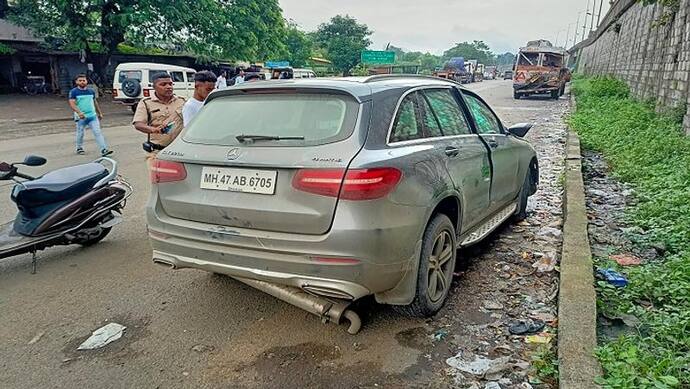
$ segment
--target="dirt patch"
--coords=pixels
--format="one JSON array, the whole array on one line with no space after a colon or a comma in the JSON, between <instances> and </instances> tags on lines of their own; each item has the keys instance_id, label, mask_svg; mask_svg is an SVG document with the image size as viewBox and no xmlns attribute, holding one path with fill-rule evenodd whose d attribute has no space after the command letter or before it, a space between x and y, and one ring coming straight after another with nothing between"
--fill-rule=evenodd
<instances>
[{"instance_id":1,"label":"dirt patch","mask_svg":"<svg viewBox=\"0 0 690 389\"><path fill-rule=\"evenodd\" d=\"M338 363L344 352L339 346L326 345L310 342L291 346L277 347L270 348L264 351L254 360L249 363L240 365L234 369L235 378L244 383L238 386L240 387L282 388L289 387L330 387L365 388L382 387L391 385L404 386L402 378L380 372L380 365L363 362L352 365L344 366ZM223 387L238 387L233 378L228 376Z\"/></svg>"},{"instance_id":2,"label":"dirt patch","mask_svg":"<svg viewBox=\"0 0 690 389\"><path fill-rule=\"evenodd\" d=\"M64 367L80 360L97 359L104 359L115 364L122 364L127 361L134 359L143 352L131 347L134 342L146 337L151 333L146 329L150 322L150 318L134 318L128 315L124 315L99 324L90 329L87 334L71 340L66 344L62 351L65 357L62 362ZM121 338L99 349L91 350L77 350L80 344L90 337L93 331L109 323L118 323L127 327L126 328Z\"/></svg>"}]
</instances>

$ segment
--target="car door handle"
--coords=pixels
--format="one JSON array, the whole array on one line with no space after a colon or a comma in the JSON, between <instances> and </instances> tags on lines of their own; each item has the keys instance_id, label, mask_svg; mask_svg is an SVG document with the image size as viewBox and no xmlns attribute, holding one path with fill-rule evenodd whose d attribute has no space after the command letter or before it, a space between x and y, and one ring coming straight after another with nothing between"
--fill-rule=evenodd
<instances>
[{"instance_id":1,"label":"car door handle","mask_svg":"<svg viewBox=\"0 0 690 389\"><path fill-rule=\"evenodd\" d=\"M445 154L450 157L454 157L458 155L459 154L459 150L457 147L449 146L445 148Z\"/></svg>"},{"instance_id":2,"label":"car door handle","mask_svg":"<svg viewBox=\"0 0 690 389\"><path fill-rule=\"evenodd\" d=\"M497 148L499 145L497 141L493 139L488 139L490 140L487 140L488 145L492 148Z\"/></svg>"}]
</instances>

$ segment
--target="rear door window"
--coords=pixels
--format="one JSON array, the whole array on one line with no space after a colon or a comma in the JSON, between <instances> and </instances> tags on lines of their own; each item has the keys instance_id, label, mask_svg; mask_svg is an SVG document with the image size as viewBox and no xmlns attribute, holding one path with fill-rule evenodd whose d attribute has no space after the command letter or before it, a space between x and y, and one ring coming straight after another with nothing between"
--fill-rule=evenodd
<instances>
[{"instance_id":1,"label":"rear door window","mask_svg":"<svg viewBox=\"0 0 690 389\"><path fill-rule=\"evenodd\" d=\"M352 135L355 127L360 104L352 98L344 95L311 93L278 93L272 94L262 93L253 95L234 95L219 97L208 102L205 107L185 131L183 138L186 142L218 145L303 146L320 145L345 139ZM303 137L303 140L273 140L241 143L236 137L240 135L247 135L278 137Z\"/></svg>"},{"instance_id":2,"label":"rear door window","mask_svg":"<svg viewBox=\"0 0 690 389\"><path fill-rule=\"evenodd\" d=\"M486 104L478 98L472 95L464 94L465 100L470 111L475 121L479 134L503 134L501 123Z\"/></svg>"},{"instance_id":3,"label":"rear door window","mask_svg":"<svg viewBox=\"0 0 690 389\"><path fill-rule=\"evenodd\" d=\"M441 137L445 135L441 128L438 118L432 109L427 98L424 97L419 100L423 107L422 112L423 122L426 129L426 137Z\"/></svg>"},{"instance_id":4,"label":"rear door window","mask_svg":"<svg viewBox=\"0 0 690 389\"><path fill-rule=\"evenodd\" d=\"M389 140L390 143L420 139L424 137L423 128L419 122L417 99L417 93L415 92L407 95L402 101L398 109Z\"/></svg>"},{"instance_id":5,"label":"rear door window","mask_svg":"<svg viewBox=\"0 0 690 389\"><path fill-rule=\"evenodd\" d=\"M423 93L432 110L434 116L438 122L441 134L447 136L463 135L470 134L470 127L456 99L453 95L452 89L434 89L432 90L425 90ZM438 136L431 133L430 136Z\"/></svg>"},{"instance_id":6,"label":"rear door window","mask_svg":"<svg viewBox=\"0 0 690 389\"><path fill-rule=\"evenodd\" d=\"M186 75L187 73L187 78L188 82L194 82L194 78L195 74L194 72L187 72Z\"/></svg>"},{"instance_id":7,"label":"rear door window","mask_svg":"<svg viewBox=\"0 0 690 389\"><path fill-rule=\"evenodd\" d=\"M159 73L169 73L165 70L159 69L150 69L152 70L148 70L149 77L148 78L150 83L153 78L153 76Z\"/></svg>"},{"instance_id":8,"label":"rear door window","mask_svg":"<svg viewBox=\"0 0 690 389\"><path fill-rule=\"evenodd\" d=\"M172 71L174 72L170 72L171 77L174 83L175 82L184 82L184 79L183 72L179 71Z\"/></svg>"}]
</instances>

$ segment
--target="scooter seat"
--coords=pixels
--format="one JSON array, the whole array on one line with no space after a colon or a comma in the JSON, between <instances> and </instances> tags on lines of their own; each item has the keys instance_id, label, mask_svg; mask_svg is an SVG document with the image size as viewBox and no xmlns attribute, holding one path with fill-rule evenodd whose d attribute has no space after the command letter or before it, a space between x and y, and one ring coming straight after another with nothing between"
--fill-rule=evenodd
<instances>
[{"instance_id":1,"label":"scooter seat","mask_svg":"<svg viewBox=\"0 0 690 389\"><path fill-rule=\"evenodd\" d=\"M15 186L15 188L12 194L12 198L21 209L31 208L47 204L55 203L76 198L90 191L97 182L108 175L108 170L102 165L98 163L90 163L86 164L68 167L52 171L34 180L24 182Z\"/></svg>"}]
</instances>

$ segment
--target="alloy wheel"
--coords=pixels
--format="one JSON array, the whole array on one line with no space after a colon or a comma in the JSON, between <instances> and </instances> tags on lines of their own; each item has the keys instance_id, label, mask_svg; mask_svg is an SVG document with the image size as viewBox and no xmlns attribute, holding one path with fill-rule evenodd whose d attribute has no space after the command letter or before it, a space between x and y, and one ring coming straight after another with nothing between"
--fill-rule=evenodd
<instances>
[{"instance_id":1,"label":"alloy wheel","mask_svg":"<svg viewBox=\"0 0 690 389\"><path fill-rule=\"evenodd\" d=\"M439 232L434 242L432 251L429 257L428 276L428 295L432 302L436 302L443 298L449 286L449 282L453 269L450 268L451 259L453 258L453 241L447 229Z\"/></svg>"}]
</instances>

